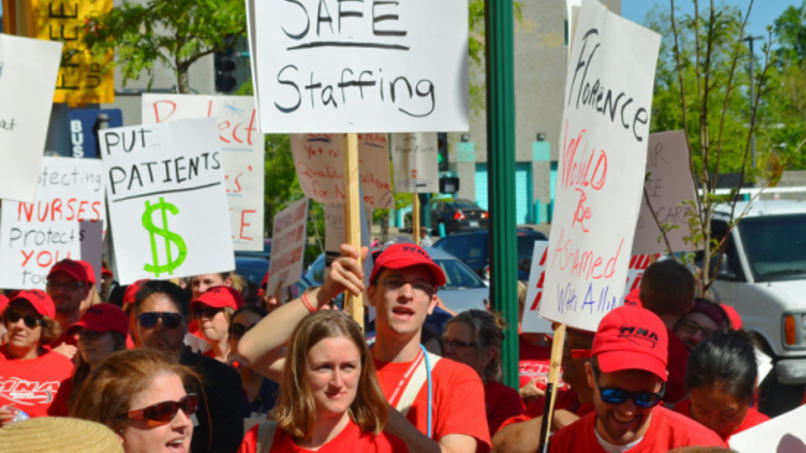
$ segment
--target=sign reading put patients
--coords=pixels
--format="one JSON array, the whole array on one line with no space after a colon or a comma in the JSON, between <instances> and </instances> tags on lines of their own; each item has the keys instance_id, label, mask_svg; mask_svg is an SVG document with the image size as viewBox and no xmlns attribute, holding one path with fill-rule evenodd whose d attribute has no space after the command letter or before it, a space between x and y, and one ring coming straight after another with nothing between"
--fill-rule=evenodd
<instances>
[{"instance_id":1,"label":"sign reading put patients","mask_svg":"<svg viewBox=\"0 0 806 453\"><path fill-rule=\"evenodd\" d=\"M234 262L221 153L215 121L211 118L199 119L108 129L98 132L106 184L106 190L117 270L116 275L121 284L128 284L142 278L163 279L234 270Z\"/></svg>"},{"instance_id":2,"label":"sign reading put patients","mask_svg":"<svg viewBox=\"0 0 806 453\"><path fill-rule=\"evenodd\" d=\"M254 1L254 17L250 17L250 41L253 47L255 92L260 114L261 129L265 132L295 133L308 132L368 132L463 131L468 129L467 49L468 31L467 0L350 1L321 0L315 1Z\"/></svg>"},{"instance_id":3,"label":"sign reading put patients","mask_svg":"<svg viewBox=\"0 0 806 453\"><path fill-rule=\"evenodd\" d=\"M660 40L659 35L612 13L595 0L585 0L581 9L568 65L556 187L556 201L546 261L546 278L539 312L542 317L594 332L599 321L607 312L621 304L643 188L654 75Z\"/></svg>"}]
</instances>

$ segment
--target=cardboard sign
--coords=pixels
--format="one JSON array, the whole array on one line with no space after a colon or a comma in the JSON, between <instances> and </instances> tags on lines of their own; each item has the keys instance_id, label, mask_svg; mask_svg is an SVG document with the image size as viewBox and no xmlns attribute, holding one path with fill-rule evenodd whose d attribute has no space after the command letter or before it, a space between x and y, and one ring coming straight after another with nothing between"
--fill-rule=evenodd
<instances>
[{"instance_id":1,"label":"cardboard sign","mask_svg":"<svg viewBox=\"0 0 806 453\"><path fill-rule=\"evenodd\" d=\"M439 192L438 182L439 176L437 160L438 152L437 138L436 133L412 133L408 134L391 134L391 148L393 160L395 192L424 193Z\"/></svg>"},{"instance_id":2,"label":"cardboard sign","mask_svg":"<svg viewBox=\"0 0 806 453\"><path fill-rule=\"evenodd\" d=\"M595 331L601 317L621 303L636 223L642 194L655 68L660 41L660 35L611 13L595 0L586 0L581 10L568 66L556 188L556 202L549 241L543 299L539 311L541 316L580 329Z\"/></svg>"},{"instance_id":3,"label":"cardboard sign","mask_svg":"<svg viewBox=\"0 0 806 453\"><path fill-rule=\"evenodd\" d=\"M650 135L646 169L645 194L642 198L641 209L634 239L633 254L658 253L668 253L666 243L662 240L660 228L652 215L653 210L661 225L667 224L679 226L666 233L672 248L671 252L693 251L693 244L684 242L683 237L689 234L688 219L691 214L691 208L683 202L697 200L689 166L687 141L684 131L680 131L663 132Z\"/></svg>"},{"instance_id":4,"label":"cardboard sign","mask_svg":"<svg viewBox=\"0 0 806 453\"><path fill-rule=\"evenodd\" d=\"M0 121L0 168L14 170L5 172L0 180L0 198L31 202L35 196L37 175L41 168L56 77L61 54L62 43L44 41L0 34Z\"/></svg>"},{"instance_id":5,"label":"cardboard sign","mask_svg":"<svg viewBox=\"0 0 806 453\"><path fill-rule=\"evenodd\" d=\"M262 131L276 133L463 131L468 130L468 12L466 0L421 0L378 2L346 2L338 0L323 0L316 2L289 1L283 2L248 2L247 9L255 91Z\"/></svg>"},{"instance_id":6,"label":"cardboard sign","mask_svg":"<svg viewBox=\"0 0 806 453\"><path fill-rule=\"evenodd\" d=\"M52 102L67 103L71 106L77 106L89 103L114 103L114 74L112 70L103 71L103 64L112 60L113 54L111 50L102 54L92 54L84 42L84 35L92 30L88 27L88 22L94 18L111 11L113 0L72 1L60 0L31 0L27 9L28 27L32 36L42 40L59 41L64 43L62 60Z\"/></svg>"},{"instance_id":7,"label":"cardboard sign","mask_svg":"<svg viewBox=\"0 0 806 453\"><path fill-rule=\"evenodd\" d=\"M806 404L732 436L729 441L729 447L739 453L774 452L799 453L806 453L806 424L802 423L806 415Z\"/></svg>"},{"instance_id":8,"label":"cardboard sign","mask_svg":"<svg viewBox=\"0 0 806 453\"><path fill-rule=\"evenodd\" d=\"M116 267L116 278L124 286L142 278L163 279L234 270L234 262L220 146L216 133L216 124L212 118L163 123L149 126L144 125L101 130L98 137L101 147Z\"/></svg>"},{"instance_id":9,"label":"cardboard sign","mask_svg":"<svg viewBox=\"0 0 806 453\"><path fill-rule=\"evenodd\" d=\"M269 276L267 284L267 294L277 294L282 290L298 281L302 273L307 238L306 231L308 215L308 198L304 198L293 203L275 215L273 222L272 247L271 252Z\"/></svg>"},{"instance_id":10,"label":"cardboard sign","mask_svg":"<svg viewBox=\"0 0 806 453\"><path fill-rule=\"evenodd\" d=\"M218 125L218 138L222 152L222 160L229 211L233 245L235 250L263 251L264 211L264 142L263 135L258 128L254 98L246 96L169 95L145 93L142 99L142 116L144 124L151 124L177 120L207 117L214 117Z\"/></svg>"},{"instance_id":11,"label":"cardboard sign","mask_svg":"<svg viewBox=\"0 0 806 453\"><path fill-rule=\"evenodd\" d=\"M32 203L3 200L0 218L0 287L12 289L45 289L46 277L53 264L64 258L81 259L81 239L80 222L95 222L100 228L104 221L104 194L101 162L96 159L79 159L56 157L44 157L37 180L36 197Z\"/></svg>"},{"instance_id":12,"label":"cardboard sign","mask_svg":"<svg viewBox=\"0 0 806 453\"><path fill-rule=\"evenodd\" d=\"M291 135L290 142L298 179L306 196L322 203L344 204L346 195L344 189L343 164L346 142L343 134L306 134L302 135ZM369 207L378 208L391 208L395 204L390 182L388 142L385 134L359 134L359 170L364 203Z\"/></svg>"}]
</instances>

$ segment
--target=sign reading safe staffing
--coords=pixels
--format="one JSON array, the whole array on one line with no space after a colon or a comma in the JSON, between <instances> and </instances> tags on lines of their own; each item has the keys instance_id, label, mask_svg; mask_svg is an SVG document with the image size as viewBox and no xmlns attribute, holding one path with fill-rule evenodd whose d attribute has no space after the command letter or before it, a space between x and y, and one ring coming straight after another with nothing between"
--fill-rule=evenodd
<instances>
[{"instance_id":1,"label":"sign reading safe staffing","mask_svg":"<svg viewBox=\"0 0 806 453\"><path fill-rule=\"evenodd\" d=\"M117 265L116 276L123 285L142 278L163 279L234 270L234 260L220 149L215 121L210 118L102 130L99 134L115 256Z\"/></svg>"},{"instance_id":2,"label":"sign reading safe staffing","mask_svg":"<svg viewBox=\"0 0 806 453\"><path fill-rule=\"evenodd\" d=\"M660 40L660 35L611 13L596 1L586 0L581 9L568 65L561 136L560 160L556 185L556 204L549 240L543 298L539 310L540 316L581 329L595 331L600 319L610 310L621 304L643 190L654 75Z\"/></svg>"},{"instance_id":3,"label":"sign reading safe staffing","mask_svg":"<svg viewBox=\"0 0 806 453\"><path fill-rule=\"evenodd\" d=\"M254 83L262 131L267 133L461 131L468 130L468 80L467 67L468 13L466 0L428 0L345 2L337 0L248 2L250 42L254 57Z\"/></svg>"}]
</instances>

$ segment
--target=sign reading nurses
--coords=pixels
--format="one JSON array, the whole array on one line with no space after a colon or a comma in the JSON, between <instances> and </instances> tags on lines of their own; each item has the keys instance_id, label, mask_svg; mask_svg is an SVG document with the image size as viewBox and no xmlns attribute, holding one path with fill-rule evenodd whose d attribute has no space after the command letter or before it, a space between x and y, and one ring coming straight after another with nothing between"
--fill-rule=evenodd
<instances>
[{"instance_id":1,"label":"sign reading nurses","mask_svg":"<svg viewBox=\"0 0 806 453\"><path fill-rule=\"evenodd\" d=\"M263 136L258 127L254 98L246 96L221 96L153 94L145 93L142 99L142 116L144 125L176 120L209 117L215 118L218 126L218 138L222 152L222 167L224 174L232 235L233 248L237 250L263 250L264 204L264 143Z\"/></svg>"},{"instance_id":2,"label":"sign reading nurses","mask_svg":"<svg viewBox=\"0 0 806 453\"><path fill-rule=\"evenodd\" d=\"M142 278L163 279L234 270L234 262L221 153L215 121L211 118L199 119L108 129L98 132L104 170L117 277L121 284L129 284Z\"/></svg>"},{"instance_id":3,"label":"sign reading nurses","mask_svg":"<svg viewBox=\"0 0 806 453\"><path fill-rule=\"evenodd\" d=\"M439 192L438 181L439 176L437 159L438 151L437 133L401 133L391 135L391 148L393 159L395 190L399 192L420 193L428 193Z\"/></svg>"},{"instance_id":4,"label":"sign reading nurses","mask_svg":"<svg viewBox=\"0 0 806 453\"><path fill-rule=\"evenodd\" d=\"M305 195L310 198L323 203L344 204L346 197L344 186L344 158L346 142L344 134L303 134L290 136L290 143L298 179ZM392 208L395 203L391 189L389 166L389 148L386 134L358 134L359 173L364 204L373 208Z\"/></svg>"},{"instance_id":5,"label":"sign reading nurses","mask_svg":"<svg viewBox=\"0 0 806 453\"><path fill-rule=\"evenodd\" d=\"M0 168L6 170L0 178L0 198L31 202L35 197L37 174L41 168L55 84L60 62L62 44L58 43L0 34Z\"/></svg>"},{"instance_id":6,"label":"sign reading nurses","mask_svg":"<svg viewBox=\"0 0 806 453\"><path fill-rule=\"evenodd\" d=\"M44 157L36 182L36 196L32 203L3 200L0 218L0 287L14 289L45 289L46 277L53 264L64 258L81 259L81 223L97 223L99 231L104 219L104 196L101 161L94 159L81 159L57 157Z\"/></svg>"},{"instance_id":7,"label":"sign reading nurses","mask_svg":"<svg viewBox=\"0 0 806 453\"><path fill-rule=\"evenodd\" d=\"M302 274L305 248L307 240L306 232L308 213L308 198L304 198L293 203L275 215L273 222L272 247L271 251L269 277L267 284L267 294L279 294L284 288L297 282Z\"/></svg>"},{"instance_id":8,"label":"sign reading nurses","mask_svg":"<svg viewBox=\"0 0 806 453\"><path fill-rule=\"evenodd\" d=\"M335 0L303 1L248 2L250 43L252 47L255 92L260 114L261 129L265 132L368 132L461 131L468 130L468 77L467 68L468 12L466 0L350 1Z\"/></svg>"},{"instance_id":9,"label":"sign reading nurses","mask_svg":"<svg viewBox=\"0 0 806 453\"><path fill-rule=\"evenodd\" d=\"M568 65L556 187L556 201L546 260L546 274L539 313L543 317L581 329L595 331L599 321L607 312L621 304L643 188L654 76L660 41L659 35L612 13L595 0L585 0L581 9Z\"/></svg>"}]
</instances>

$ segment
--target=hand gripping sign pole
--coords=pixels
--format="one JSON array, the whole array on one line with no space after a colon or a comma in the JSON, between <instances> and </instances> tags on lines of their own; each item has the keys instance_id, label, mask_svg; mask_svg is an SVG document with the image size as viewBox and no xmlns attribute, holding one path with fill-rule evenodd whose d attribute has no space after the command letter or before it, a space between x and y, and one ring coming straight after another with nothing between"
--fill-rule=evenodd
<instances>
[{"instance_id":1,"label":"hand gripping sign pole","mask_svg":"<svg viewBox=\"0 0 806 453\"><path fill-rule=\"evenodd\" d=\"M559 378L563 348L565 337L566 325L561 323L555 328L552 343L549 374L546 392L544 415L541 424L540 438L538 452L543 453L548 452L548 439L550 432L551 423L553 416L553 409L556 398L556 388Z\"/></svg>"},{"instance_id":2,"label":"hand gripping sign pole","mask_svg":"<svg viewBox=\"0 0 806 453\"><path fill-rule=\"evenodd\" d=\"M347 133L346 138L346 153L344 157L344 181L346 198L345 203L345 227L346 242L359 250L359 267L360 263L361 238L360 189L358 147L358 137L356 133ZM345 309L356 322L364 329L363 295L356 296L346 290L345 295Z\"/></svg>"}]
</instances>

